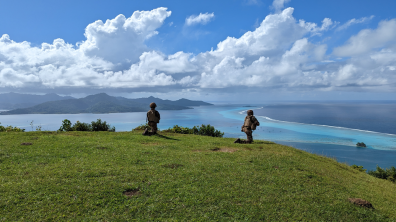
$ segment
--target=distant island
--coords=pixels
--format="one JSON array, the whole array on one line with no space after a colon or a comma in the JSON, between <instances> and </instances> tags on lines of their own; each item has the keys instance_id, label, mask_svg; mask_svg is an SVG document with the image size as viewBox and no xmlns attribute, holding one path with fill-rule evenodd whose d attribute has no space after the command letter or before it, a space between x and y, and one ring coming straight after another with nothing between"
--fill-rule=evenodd
<instances>
[{"instance_id":1,"label":"distant island","mask_svg":"<svg viewBox=\"0 0 396 222\"><path fill-rule=\"evenodd\" d=\"M90 113L112 113L135 112L143 112L148 110L150 102L156 102L158 110L175 110L192 109L191 106L208 106L212 104L201 101L194 101L186 99L180 99L175 101L159 99L151 96L147 98L129 99L122 97L116 97L110 96L105 93L101 93L99 94L91 95L84 98L76 99L72 97L68 99L66 99L55 94L58 100L45 102L25 108L19 108L8 111L0 112L0 115L30 114L67 114ZM25 95L28 97L33 95ZM23 93L18 95L24 95Z\"/></svg>"}]
</instances>

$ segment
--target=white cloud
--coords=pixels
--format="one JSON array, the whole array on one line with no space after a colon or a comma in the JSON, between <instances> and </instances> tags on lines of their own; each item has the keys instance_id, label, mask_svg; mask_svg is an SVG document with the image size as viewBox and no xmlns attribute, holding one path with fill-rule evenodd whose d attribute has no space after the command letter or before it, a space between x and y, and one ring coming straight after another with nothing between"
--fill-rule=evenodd
<instances>
[{"instance_id":1,"label":"white cloud","mask_svg":"<svg viewBox=\"0 0 396 222\"><path fill-rule=\"evenodd\" d=\"M166 18L170 16L172 13L165 8L161 7L150 11L135 11L131 17L127 18L123 15L118 15L115 19L108 20L104 23L100 20L97 21L88 25L85 30L85 37L88 39L80 45L80 49L88 56L98 56L114 63L132 63L137 62L139 57L143 52L148 50L144 43L145 40L157 34L155 30L161 26Z\"/></svg>"},{"instance_id":2,"label":"white cloud","mask_svg":"<svg viewBox=\"0 0 396 222\"><path fill-rule=\"evenodd\" d=\"M130 18L120 15L113 19L105 22L97 21L88 25L85 32L87 40L74 46L61 39L54 40L52 44L43 43L41 48L33 47L27 42L18 43L11 40L9 36L5 34L0 39L0 87L25 87L32 86L53 88L58 87L120 87L131 88L135 87L171 85L175 83L172 77L160 72L161 69L172 72L169 64L177 60L182 64L189 56L180 53L158 61L159 70L147 70L144 64L148 62L144 52L150 50L144 45L144 40L156 34L155 30L163 24L164 19L172 14L164 8L158 8L151 11L136 11ZM189 70L188 66L179 68L179 71ZM120 69L120 64L126 68Z\"/></svg>"},{"instance_id":3,"label":"white cloud","mask_svg":"<svg viewBox=\"0 0 396 222\"><path fill-rule=\"evenodd\" d=\"M185 24L188 26L190 26L198 24L206 24L211 21L214 17L214 13L207 13L203 14L201 12L198 16L192 15L187 18L186 17Z\"/></svg>"},{"instance_id":4,"label":"white cloud","mask_svg":"<svg viewBox=\"0 0 396 222\"><path fill-rule=\"evenodd\" d=\"M284 9L286 3L290 2L290 0L274 0L272 4L272 8L277 12L279 12Z\"/></svg>"},{"instance_id":5,"label":"white cloud","mask_svg":"<svg viewBox=\"0 0 396 222\"><path fill-rule=\"evenodd\" d=\"M368 17L363 17L359 19L356 19L354 18L348 21L344 24L340 26L336 29L336 31L340 31L346 29L350 26L352 25L366 22L374 18L373 14L372 16Z\"/></svg>"},{"instance_id":6,"label":"white cloud","mask_svg":"<svg viewBox=\"0 0 396 222\"><path fill-rule=\"evenodd\" d=\"M318 27L319 26L315 23L306 22L303 20L299 20L299 22L300 26L305 28L306 29L314 35L321 35L321 31L322 32L326 31L338 24L337 22L333 22L330 18L324 18L322 22L322 26Z\"/></svg>"},{"instance_id":7,"label":"white cloud","mask_svg":"<svg viewBox=\"0 0 396 222\"><path fill-rule=\"evenodd\" d=\"M375 49L377 49L391 45L390 46L395 48L396 40L396 19L385 21L381 21L378 26L378 28L374 30L370 29L365 29L361 31L356 35L351 37L345 45L340 47L335 48L333 53L337 56L352 56L361 55L369 52Z\"/></svg>"},{"instance_id":8,"label":"white cloud","mask_svg":"<svg viewBox=\"0 0 396 222\"><path fill-rule=\"evenodd\" d=\"M217 49L211 53L217 56L261 56L267 56L281 53L297 40L304 36L308 31L297 24L292 14L294 10L293 8L287 8L282 13L270 15L266 17L255 31L248 31L238 39L239 38L229 37L217 44Z\"/></svg>"},{"instance_id":9,"label":"white cloud","mask_svg":"<svg viewBox=\"0 0 396 222\"><path fill-rule=\"evenodd\" d=\"M51 43L44 43L39 47L32 47L29 42L14 42L7 34L0 37L0 87L11 87L18 88L31 87L47 89L65 87L91 89L103 89L124 88L135 89L167 87L188 90L224 89L238 87L245 90L253 88L263 89L280 88L289 90L310 89L327 90L352 89L377 89L395 91L396 79L396 19L380 22L378 28L373 30L367 29L350 38L346 44L335 49L331 55L326 54L328 45L311 42L311 35L318 35L334 27L335 23L329 18L325 18L320 26L314 23L296 20L293 16L294 8L287 8L278 13L268 15L254 31L248 31L238 38L228 37L218 43L216 49L195 55L181 51L170 55L150 49L145 44L145 40L156 34L157 30L171 13L164 8L160 8L150 11L136 11L129 19L121 15L105 22L97 21L87 26L85 33L87 40L75 46L57 38ZM351 58L338 58L347 56Z\"/></svg>"}]
</instances>

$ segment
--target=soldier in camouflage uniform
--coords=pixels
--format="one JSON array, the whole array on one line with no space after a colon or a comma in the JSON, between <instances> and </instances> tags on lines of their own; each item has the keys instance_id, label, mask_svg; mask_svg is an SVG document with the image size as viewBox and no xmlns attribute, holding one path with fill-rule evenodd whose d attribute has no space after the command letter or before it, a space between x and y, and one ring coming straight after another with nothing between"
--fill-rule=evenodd
<instances>
[{"instance_id":1,"label":"soldier in camouflage uniform","mask_svg":"<svg viewBox=\"0 0 396 222\"><path fill-rule=\"evenodd\" d=\"M241 131L246 133L247 137L247 140L245 141L242 140L238 138L238 139L233 142L236 143L244 143L249 144L253 142L253 140L252 131L256 129L256 126L259 126L260 124L253 114L253 110L248 110L247 112L247 116L245 117L244 124L241 129Z\"/></svg>"},{"instance_id":2,"label":"soldier in camouflage uniform","mask_svg":"<svg viewBox=\"0 0 396 222\"><path fill-rule=\"evenodd\" d=\"M151 133L150 131L149 133L147 128L142 135L148 135L150 136L156 134L158 129L157 127L157 123L158 125L160 119L160 115L158 111L156 110L155 109L157 105L154 103L150 103L150 107L151 109L147 112L147 116L146 121L148 121L148 124L151 128Z\"/></svg>"}]
</instances>

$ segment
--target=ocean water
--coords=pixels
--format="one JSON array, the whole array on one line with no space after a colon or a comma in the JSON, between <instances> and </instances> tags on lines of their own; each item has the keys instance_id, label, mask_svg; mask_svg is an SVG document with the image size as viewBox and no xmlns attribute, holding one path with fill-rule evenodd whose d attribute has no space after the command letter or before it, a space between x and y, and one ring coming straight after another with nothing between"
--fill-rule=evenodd
<instances>
[{"instance_id":1,"label":"ocean water","mask_svg":"<svg viewBox=\"0 0 396 222\"><path fill-rule=\"evenodd\" d=\"M281 104L277 105L271 104L269 105L258 105L254 107L245 107L241 105L221 105L202 107L194 107L194 109L175 111L160 111L161 115L160 129L166 129L175 125L190 127L203 124L210 124L225 133L225 137L240 138L247 137L240 129L247 109L253 109L261 125L253 132L254 139L262 139L272 141L314 153L335 158L340 162L351 164L362 165L367 169L374 170L377 165L384 168L396 165L396 118L394 114L396 104ZM37 114L0 116L0 122L4 125L11 125L24 128L28 131L35 130L36 126L41 126L43 130L57 130L61 125L63 119L69 119L73 124L77 121L84 122L90 122L100 118L116 127L116 131L129 131L139 125L145 123L146 112L136 112L134 113L92 114ZM358 142L363 142L369 147L365 148L359 148L354 145Z\"/></svg>"}]
</instances>

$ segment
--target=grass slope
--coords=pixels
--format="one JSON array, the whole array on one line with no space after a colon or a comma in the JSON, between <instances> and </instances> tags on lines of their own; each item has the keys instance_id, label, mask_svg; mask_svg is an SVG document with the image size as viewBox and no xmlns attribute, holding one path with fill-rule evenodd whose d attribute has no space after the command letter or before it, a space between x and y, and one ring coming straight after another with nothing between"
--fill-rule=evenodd
<instances>
[{"instance_id":1,"label":"grass slope","mask_svg":"<svg viewBox=\"0 0 396 222\"><path fill-rule=\"evenodd\" d=\"M100 132L29 132L25 133L0 133L0 221L85 220L179 220L266 220L270 221L299 220L320 221L324 220L349 221L396 221L396 185L388 181L375 178L351 168L332 159L312 154L289 147L263 141L256 141L254 145L232 144L233 139L164 133L160 136L143 137L140 132L122 132L118 133ZM366 199L374 205L374 210L353 205L346 200L350 197ZM123 195L124 191L129 191L130 196ZM21 145L21 143L32 143L32 145Z\"/></svg>"}]
</instances>

